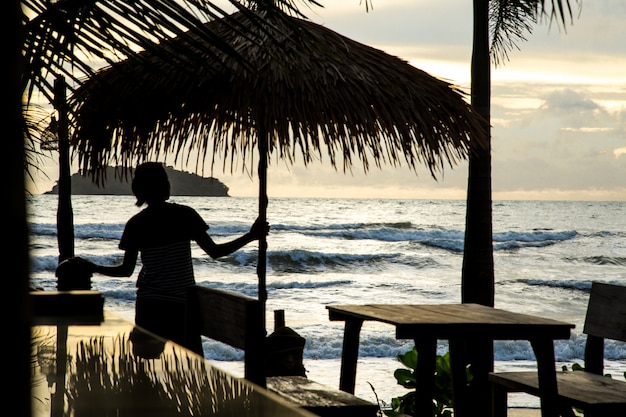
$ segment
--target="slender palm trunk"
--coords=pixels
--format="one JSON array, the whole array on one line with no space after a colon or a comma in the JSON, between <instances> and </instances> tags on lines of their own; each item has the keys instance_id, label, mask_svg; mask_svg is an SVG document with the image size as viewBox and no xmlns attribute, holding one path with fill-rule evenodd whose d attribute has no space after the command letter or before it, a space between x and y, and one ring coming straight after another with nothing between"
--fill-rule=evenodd
<instances>
[{"instance_id":1,"label":"slender palm trunk","mask_svg":"<svg viewBox=\"0 0 626 417\"><path fill-rule=\"evenodd\" d=\"M494 276L492 228L491 172L490 89L491 85L489 45L489 15L488 8L489 0L474 0L474 28L471 70L471 103L485 120L485 128L488 139L488 147L470 155L466 215L466 222L462 276L462 303L477 303L490 306L494 306Z\"/></svg>"},{"instance_id":2,"label":"slender palm trunk","mask_svg":"<svg viewBox=\"0 0 626 417\"><path fill-rule=\"evenodd\" d=\"M485 120L485 128L488 140L488 146L470 155L463 266L462 271L462 303L477 303L490 306L494 306L494 276L492 230L491 169L490 96L491 81L490 76L489 33L489 0L473 0L474 8L474 22L473 47L471 69L471 101L473 106ZM493 341L479 338L466 342L466 357L474 375L466 400L473 415L482 416L489 415L490 408L488 374L493 368Z\"/></svg>"},{"instance_id":3,"label":"slender palm trunk","mask_svg":"<svg viewBox=\"0 0 626 417\"><path fill-rule=\"evenodd\" d=\"M55 108L59 114L57 131L59 151L58 205L57 216L57 236L59 251L59 263L74 255L74 227L71 194L70 149L68 133L68 116L66 98L66 85L64 77L59 77L54 81L55 97Z\"/></svg>"}]
</instances>

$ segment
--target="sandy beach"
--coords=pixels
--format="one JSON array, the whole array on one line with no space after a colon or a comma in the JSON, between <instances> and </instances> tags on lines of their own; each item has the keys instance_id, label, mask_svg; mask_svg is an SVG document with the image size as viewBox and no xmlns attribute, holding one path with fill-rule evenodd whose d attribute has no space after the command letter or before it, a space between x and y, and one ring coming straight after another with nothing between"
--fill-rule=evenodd
<instances>
[{"instance_id":1,"label":"sandy beach","mask_svg":"<svg viewBox=\"0 0 626 417\"><path fill-rule=\"evenodd\" d=\"M508 411L508 417L540 417L541 415L541 410L537 408L509 408Z\"/></svg>"}]
</instances>

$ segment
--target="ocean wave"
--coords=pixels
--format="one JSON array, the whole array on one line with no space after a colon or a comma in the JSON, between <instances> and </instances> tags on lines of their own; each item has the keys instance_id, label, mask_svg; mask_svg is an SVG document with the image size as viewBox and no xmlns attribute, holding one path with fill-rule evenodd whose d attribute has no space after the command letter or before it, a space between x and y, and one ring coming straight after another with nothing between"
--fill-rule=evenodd
<instances>
[{"instance_id":1,"label":"ocean wave","mask_svg":"<svg viewBox=\"0 0 626 417\"><path fill-rule=\"evenodd\" d=\"M269 293L274 290L297 289L307 289L307 290L332 287L339 287L351 284L353 280L340 280L318 281L305 280L301 281L292 280L286 281L271 279L266 284L266 288ZM226 282L198 280L198 285L229 292L241 294L255 299L258 295L258 284L255 279L248 282Z\"/></svg>"},{"instance_id":2,"label":"ocean wave","mask_svg":"<svg viewBox=\"0 0 626 417\"><path fill-rule=\"evenodd\" d=\"M459 231L449 231L445 233L435 233L428 238L421 240L416 240L416 242L423 245L437 248L459 253L463 252L464 248L464 233Z\"/></svg>"},{"instance_id":3,"label":"ocean wave","mask_svg":"<svg viewBox=\"0 0 626 417\"><path fill-rule=\"evenodd\" d=\"M552 280L530 279L519 279L518 282L521 282L531 286L541 286L554 288L567 289L589 292L594 281L600 281L596 279L590 280L591 279L571 280ZM625 285L623 278L618 278L616 279L607 279L601 280L601 282L614 285Z\"/></svg>"},{"instance_id":4,"label":"ocean wave","mask_svg":"<svg viewBox=\"0 0 626 417\"><path fill-rule=\"evenodd\" d=\"M295 225L271 224L271 234L295 233L317 238L349 240L374 240L384 242L402 242L417 243L454 252L462 252L464 248L464 231L455 229L445 229L437 226L419 227L410 222L343 223L327 225ZM547 229L536 229L531 231L510 231L493 233L494 250L507 250L531 247L545 247L578 237L578 231L555 231ZM121 237L125 223L83 223L74 225L74 232L76 240L109 240L118 241ZM250 230L248 225L217 224L211 225L210 234L215 237L237 236ZM35 239L39 236L56 236L57 231L55 223L31 223L30 230ZM327 262L344 262L330 254ZM624 262L623 258L618 257L616 262ZM309 259L304 255L305 261L313 261L313 257ZM295 255L291 254L292 260L296 259ZM278 256L277 263L281 263Z\"/></svg>"},{"instance_id":5,"label":"ocean wave","mask_svg":"<svg viewBox=\"0 0 626 417\"><path fill-rule=\"evenodd\" d=\"M363 254L341 253L320 252L304 250L290 250L286 251L270 251L268 254L268 263L274 271L281 272L291 272L310 273L316 270L323 271L330 269L337 270L352 269L356 266L359 267L374 266L379 269L383 264L410 264L414 266L423 266L424 261L417 262L405 256L401 253L383 253Z\"/></svg>"},{"instance_id":6,"label":"ocean wave","mask_svg":"<svg viewBox=\"0 0 626 417\"><path fill-rule=\"evenodd\" d=\"M395 339L391 333L369 333L365 332L360 336L359 351L359 358L394 358L412 349L414 345L413 341ZM303 360L340 359L342 353L343 337L340 332L332 333L325 331L310 331L294 329L306 340L303 356ZM498 361L518 361L525 360L532 361L536 360L531 344L527 341L521 340L494 341L494 359ZM586 335L575 334L568 340L555 340L555 359L559 362L568 362L581 361L584 355ZM213 344L205 345L205 354L209 359L234 361L241 360L241 351L219 349L215 351L210 350ZM611 341L607 341L606 348L606 360L626 360L626 343ZM442 340L437 343L437 353L441 355L448 351L448 341Z\"/></svg>"},{"instance_id":7,"label":"ocean wave","mask_svg":"<svg viewBox=\"0 0 626 417\"><path fill-rule=\"evenodd\" d=\"M626 257L598 255L599 256L589 256L578 258L566 258L573 262L581 262L589 264L598 265L624 266L626 266Z\"/></svg>"},{"instance_id":8,"label":"ocean wave","mask_svg":"<svg viewBox=\"0 0 626 417\"><path fill-rule=\"evenodd\" d=\"M395 358L413 348L413 341L397 340L391 336L378 335L370 336L361 335L359 347L359 358ZM340 359L342 352L342 336L316 335L308 335L304 333L297 332L306 339L303 355L304 360ZM494 360L499 361L535 361L536 359L533 349L528 341L519 340L515 341L494 341ZM557 362L581 362L584 357L584 353L586 337L582 335L573 335L570 340L555 340L555 358ZM211 360L238 361L243 360L243 352L223 345L218 342L205 340L204 344L206 357ZM626 360L626 343L611 341L607 341L605 348L605 359L620 361ZM440 341L437 346L437 354L441 355L448 351L448 342Z\"/></svg>"},{"instance_id":9,"label":"ocean wave","mask_svg":"<svg viewBox=\"0 0 626 417\"><path fill-rule=\"evenodd\" d=\"M30 257L30 273L53 273L55 272L59 262L59 254L51 255L46 254L44 255L34 255ZM87 254L76 254L76 256L80 256L100 265L116 265L121 263L123 258L123 252L119 251L114 254L95 254L91 253ZM137 271L140 266L140 261L136 269Z\"/></svg>"},{"instance_id":10,"label":"ocean wave","mask_svg":"<svg viewBox=\"0 0 626 417\"><path fill-rule=\"evenodd\" d=\"M494 233L493 237L494 245L494 250L505 250L529 247L543 247L553 245L557 243L575 238L579 234L575 231L564 231L560 232L541 230L535 230L530 232L508 232Z\"/></svg>"},{"instance_id":11,"label":"ocean wave","mask_svg":"<svg viewBox=\"0 0 626 417\"><path fill-rule=\"evenodd\" d=\"M464 248L464 231L453 229L443 229L438 227L426 228L413 227L409 222L396 223L366 223L337 225L322 228L312 227L303 228L299 227L290 227L289 230L317 237L351 240L376 240L384 242L416 242L424 245L443 249L455 252L461 252ZM493 233L494 250L506 250L530 247L545 247L576 238L579 232L573 230L565 231L556 231L539 229L525 232L511 231Z\"/></svg>"},{"instance_id":12,"label":"ocean wave","mask_svg":"<svg viewBox=\"0 0 626 417\"><path fill-rule=\"evenodd\" d=\"M592 280L553 280L531 279L519 279L518 281L526 284L532 286L542 286L546 287L576 290L587 292L589 292L591 288L592 284Z\"/></svg>"},{"instance_id":13,"label":"ocean wave","mask_svg":"<svg viewBox=\"0 0 626 417\"><path fill-rule=\"evenodd\" d=\"M316 224L308 225L297 225L275 224L270 225L272 230L281 231L310 232L323 231L365 230L368 229L400 229L398 230L410 229L414 227L413 222L403 221L401 222L393 222L357 223Z\"/></svg>"},{"instance_id":14,"label":"ocean wave","mask_svg":"<svg viewBox=\"0 0 626 417\"><path fill-rule=\"evenodd\" d=\"M87 240L91 239L114 240L120 240L126 223L79 223L74 225L74 235L75 239ZM217 224L215 225L209 225L211 235L219 237L224 236L240 235L249 231L250 225ZM40 236L57 236L57 227L56 223L29 223L29 233L35 237Z\"/></svg>"},{"instance_id":15,"label":"ocean wave","mask_svg":"<svg viewBox=\"0 0 626 417\"><path fill-rule=\"evenodd\" d=\"M317 282L308 280L303 282L299 281L274 281L267 284L267 289L314 289L332 287L338 287L348 285L352 283L352 280L333 280L329 281Z\"/></svg>"},{"instance_id":16,"label":"ocean wave","mask_svg":"<svg viewBox=\"0 0 626 417\"><path fill-rule=\"evenodd\" d=\"M30 269L31 273L46 272L51 271L55 271L58 264L58 255L46 255L42 256L31 257L30 262Z\"/></svg>"},{"instance_id":17,"label":"ocean wave","mask_svg":"<svg viewBox=\"0 0 626 417\"><path fill-rule=\"evenodd\" d=\"M603 230L601 231L597 231L589 233L588 236L592 238L610 238L614 237L619 239L626 238L626 231L613 231Z\"/></svg>"},{"instance_id":18,"label":"ocean wave","mask_svg":"<svg viewBox=\"0 0 626 417\"><path fill-rule=\"evenodd\" d=\"M48 236L57 236L57 227L56 223L29 223L29 231L31 235Z\"/></svg>"},{"instance_id":19,"label":"ocean wave","mask_svg":"<svg viewBox=\"0 0 626 417\"><path fill-rule=\"evenodd\" d=\"M125 224L115 223L83 223L83 224L74 224L74 235L75 239L92 239L115 240L120 240L123 230ZM57 236L57 227L56 223L30 223L29 228L30 234L35 236Z\"/></svg>"},{"instance_id":20,"label":"ocean wave","mask_svg":"<svg viewBox=\"0 0 626 417\"><path fill-rule=\"evenodd\" d=\"M351 270L356 267L365 268L369 267L379 269L389 265L396 265L401 264L421 268L430 267L437 264L433 259L426 257L414 257L395 252L362 254L331 252L321 252L297 249L291 250L267 251L267 266L272 272L281 274L288 273L316 274L331 271L342 271ZM241 250L233 254L218 259L214 261L203 258L194 259L194 263L198 265L204 265L210 262L215 262L219 265L226 265L230 267L248 267L255 266L258 258L256 250Z\"/></svg>"}]
</instances>

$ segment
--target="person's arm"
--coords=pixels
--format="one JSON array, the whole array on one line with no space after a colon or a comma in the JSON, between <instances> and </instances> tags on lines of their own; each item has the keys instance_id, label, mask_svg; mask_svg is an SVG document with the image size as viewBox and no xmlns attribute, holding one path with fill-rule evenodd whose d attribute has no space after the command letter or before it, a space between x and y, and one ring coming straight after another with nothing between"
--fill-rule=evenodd
<instances>
[{"instance_id":1,"label":"person's arm","mask_svg":"<svg viewBox=\"0 0 626 417\"><path fill-rule=\"evenodd\" d=\"M93 264L94 266L93 272L108 276L115 277L129 277L133 274L136 264L138 256L138 251L134 250L126 249L124 257L122 264L119 265L109 266Z\"/></svg>"},{"instance_id":2,"label":"person's arm","mask_svg":"<svg viewBox=\"0 0 626 417\"><path fill-rule=\"evenodd\" d=\"M238 250L249 243L260 238L263 234L267 235L269 231L269 225L266 223L264 227L257 220L252 226L249 232L240 237L229 242L219 244L215 243L211 237L207 233L203 233L195 239L197 243L210 257L214 259L222 257L232 253Z\"/></svg>"}]
</instances>

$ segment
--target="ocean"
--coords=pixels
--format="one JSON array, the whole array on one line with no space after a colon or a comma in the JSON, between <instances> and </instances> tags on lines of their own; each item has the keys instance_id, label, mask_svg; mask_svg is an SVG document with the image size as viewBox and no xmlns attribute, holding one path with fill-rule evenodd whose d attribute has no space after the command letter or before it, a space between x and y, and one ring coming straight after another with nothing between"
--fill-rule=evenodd
<instances>
[{"instance_id":1,"label":"ocean","mask_svg":"<svg viewBox=\"0 0 626 417\"><path fill-rule=\"evenodd\" d=\"M268 239L267 264L267 333L273 332L273 311L284 310L286 324L306 339L303 361L309 378L338 388L343 329L343 322L330 322L326 306L330 304L404 303L455 303L461 301L461 274L465 213L465 200L334 199L270 198L267 213L271 229ZM555 341L555 353L559 368L582 362L585 338L581 335L591 283L595 281L626 285L626 202L524 201L494 201L493 206L493 228L496 307L566 321L576 325L569 340ZM127 219L138 211L133 196L97 196L77 195L72 197L75 233L75 254L102 264L119 264L123 254L117 246ZM411 342L395 340L393 328L385 324L366 322L362 327L355 394L370 401L386 403L407 392L393 377L394 370L402 367L395 357L413 348ZM56 229L57 195L31 195L29 199L31 286L53 291L56 287L54 272L58 261ZM256 270L257 250L256 242L229 256L214 261L193 245L196 281L203 285L256 297L258 291ZM258 199L234 197L172 197L170 201L193 206L211 226L209 232L218 244L244 234L257 216ZM105 308L133 322L135 287L139 264L131 278L92 277L92 286L105 296ZM496 371L533 369L535 364L532 349L527 341L494 342ZM242 352L206 339L204 343L205 356L217 366L237 375L243 374ZM621 379L626 369L626 344L613 342L606 345L606 371ZM538 399L517 393L509 398L512 407L538 407ZM445 340L437 346L441 355L448 350Z\"/></svg>"}]
</instances>

